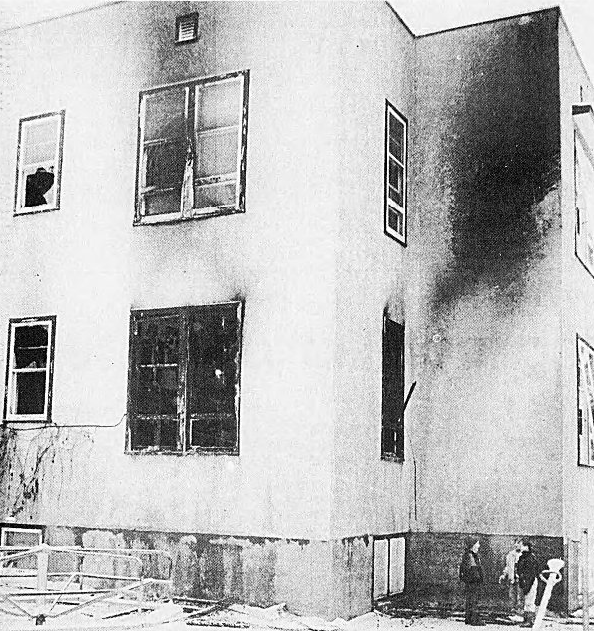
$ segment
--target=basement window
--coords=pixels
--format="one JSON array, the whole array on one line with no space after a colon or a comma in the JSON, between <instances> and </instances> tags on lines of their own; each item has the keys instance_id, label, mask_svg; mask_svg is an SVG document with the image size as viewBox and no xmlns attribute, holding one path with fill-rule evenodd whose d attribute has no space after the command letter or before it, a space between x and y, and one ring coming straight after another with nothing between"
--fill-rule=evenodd
<instances>
[{"instance_id":1,"label":"basement window","mask_svg":"<svg viewBox=\"0 0 594 631\"><path fill-rule=\"evenodd\" d=\"M133 311L131 315L128 429L128 450L132 452L205 452L238 454L238 445L242 303L232 302L221 304L142 311Z\"/></svg>"},{"instance_id":2,"label":"basement window","mask_svg":"<svg viewBox=\"0 0 594 631\"><path fill-rule=\"evenodd\" d=\"M594 466L594 349L578 336L577 341L577 383L578 387L577 408L578 442L578 464L583 465Z\"/></svg>"},{"instance_id":3,"label":"basement window","mask_svg":"<svg viewBox=\"0 0 594 631\"><path fill-rule=\"evenodd\" d=\"M381 453L383 459L389 459L404 460L404 417L403 413L404 403L404 326L393 321L384 314L383 325L382 352L382 410Z\"/></svg>"},{"instance_id":4,"label":"basement window","mask_svg":"<svg viewBox=\"0 0 594 631\"><path fill-rule=\"evenodd\" d=\"M386 100L385 123L385 188L384 229L385 233L406 246L407 216L407 128L408 124L407 119L396 110L390 103Z\"/></svg>"},{"instance_id":5,"label":"basement window","mask_svg":"<svg viewBox=\"0 0 594 631\"><path fill-rule=\"evenodd\" d=\"M145 91L140 96L140 123L137 197L135 223L142 224L207 217L245 211L245 183L247 126L248 71L244 71Z\"/></svg>"},{"instance_id":6,"label":"basement window","mask_svg":"<svg viewBox=\"0 0 594 631\"><path fill-rule=\"evenodd\" d=\"M196 41L198 38L198 13L193 13L180 16L176 19L176 43L188 43Z\"/></svg>"},{"instance_id":7,"label":"basement window","mask_svg":"<svg viewBox=\"0 0 594 631\"><path fill-rule=\"evenodd\" d=\"M44 528L36 526L20 526L22 525L6 526L0 526L0 545L5 553L14 553L27 550L43 543L44 535ZM18 568L22 570L29 569L37 569L37 561L34 555L10 561L10 566Z\"/></svg>"},{"instance_id":8,"label":"basement window","mask_svg":"<svg viewBox=\"0 0 594 631\"><path fill-rule=\"evenodd\" d=\"M59 209L60 202L60 188L63 136L65 111L61 111L23 119L19 122L17 168L17 179L15 199L15 214L21 214Z\"/></svg>"},{"instance_id":9,"label":"basement window","mask_svg":"<svg viewBox=\"0 0 594 631\"><path fill-rule=\"evenodd\" d=\"M11 319L9 323L9 335L4 414L5 421L16 422L20 421L47 422L51 421L51 407L56 316L44 317L46 318Z\"/></svg>"}]
</instances>

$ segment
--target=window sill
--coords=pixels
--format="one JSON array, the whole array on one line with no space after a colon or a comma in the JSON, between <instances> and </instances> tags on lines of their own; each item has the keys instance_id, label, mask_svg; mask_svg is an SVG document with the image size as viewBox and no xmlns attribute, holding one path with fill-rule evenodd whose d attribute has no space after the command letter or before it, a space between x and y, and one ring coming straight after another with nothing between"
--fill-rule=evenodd
<instances>
[{"instance_id":1,"label":"window sill","mask_svg":"<svg viewBox=\"0 0 594 631\"><path fill-rule=\"evenodd\" d=\"M393 462L401 464L405 463L404 462L404 457L393 453L382 453L381 456L381 460L384 461Z\"/></svg>"},{"instance_id":2,"label":"window sill","mask_svg":"<svg viewBox=\"0 0 594 631\"><path fill-rule=\"evenodd\" d=\"M235 207L229 208L222 207L220 208L214 208L202 209L188 216L184 216L180 213L148 216L139 217L135 217L133 224L134 226L147 225L155 225L170 224L205 219L214 217L245 213L245 209L239 209Z\"/></svg>"},{"instance_id":3,"label":"window sill","mask_svg":"<svg viewBox=\"0 0 594 631\"><path fill-rule=\"evenodd\" d=\"M206 456L226 456L239 457L239 449L218 449L195 448L185 451L148 449L138 450L125 450L125 455L134 456L139 456L143 457L148 456L175 456L179 457Z\"/></svg>"},{"instance_id":4,"label":"window sill","mask_svg":"<svg viewBox=\"0 0 594 631\"><path fill-rule=\"evenodd\" d=\"M42 207L32 208L34 207L16 210L14 210L13 215L15 217L25 215L39 214L43 213L56 211L59 210L59 206L55 206L51 207Z\"/></svg>"}]
</instances>

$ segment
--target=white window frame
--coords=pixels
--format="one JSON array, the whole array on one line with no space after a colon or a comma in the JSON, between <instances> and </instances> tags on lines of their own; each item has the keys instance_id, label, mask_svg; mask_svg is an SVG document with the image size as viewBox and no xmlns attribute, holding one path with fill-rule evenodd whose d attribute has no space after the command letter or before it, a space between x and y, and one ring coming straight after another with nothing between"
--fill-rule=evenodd
<instances>
[{"instance_id":1,"label":"white window frame","mask_svg":"<svg viewBox=\"0 0 594 631\"><path fill-rule=\"evenodd\" d=\"M38 541L36 545L43 543L44 533L43 528L36 527L8 526L4 525L0 527L0 547L4 547L8 548L13 547L18 549L21 546L11 546L7 544L7 535L10 533L19 533L23 532L37 534L38 536Z\"/></svg>"},{"instance_id":2,"label":"white window frame","mask_svg":"<svg viewBox=\"0 0 594 631\"><path fill-rule=\"evenodd\" d=\"M408 167L408 120L386 99L385 116L384 145L385 145L384 190L384 230L385 234L391 237L403 245L407 244L407 211ZM390 184L390 161L393 160L403 169L403 176L402 205L398 205L395 201L391 199L389 194ZM403 126L404 130L403 137L403 162L390 152L390 116L394 116ZM402 231L400 232L392 228L389 224L389 217L391 209L402 214Z\"/></svg>"},{"instance_id":3,"label":"white window frame","mask_svg":"<svg viewBox=\"0 0 594 631\"><path fill-rule=\"evenodd\" d=\"M578 465L594 467L594 371L592 367L594 363L594 348L578 335L576 347L577 381L577 421ZM585 363L583 357L593 360Z\"/></svg>"},{"instance_id":4,"label":"white window frame","mask_svg":"<svg viewBox=\"0 0 594 631\"><path fill-rule=\"evenodd\" d=\"M9 320L8 354L6 368L4 418L5 422L42 422L47 423L51 421L51 410L53 383L53 371L56 321L55 316L14 319ZM48 343L46 364L45 368L16 368L14 364L15 352L14 354L15 332L17 328L29 326L41 326L48 326ZM16 374L33 371L46 373L45 388L44 410L42 414L18 414L10 412L13 406L16 389Z\"/></svg>"},{"instance_id":5,"label":"white window frame","mask_svg":"<svg viewBox=\"0 0 594 631\"><path fill-rule=\"evenodd\" d=\"M139 134L138 149L135 224L147 224L166 223L190 219L202 218L226 214L245 212L245 181L247 146L247 119L249 71L245 70L221 75L168 84L140 92L139 115ZM233 81L239 82L240 97L238 100L237 161L235 170L231 173L217 175L198 179L195 174L195 166L193 178L194 192L197 188L221 184L235 182L235 197L234 204L228 206L198 207L185 208L181 198L185 194L181 191L179 212L154 215L146 215L144 200L146 196L167 189L143 190L142 184L144 175L144 149L146 143L157 142L145 140L146 99L158 92L181 88L185 88L185 120L187 126L191 121L193 136L192 141L195 145L197 135L216 132L227 128L218 128L201 132L197 129L198 111L198 100L197 95L202 86ZM193 104L193 111L189 112ZM169 190L175 190L174 186Z\"/></svg>"},{"instance_id":6,"label":"white window frame","mask_svg":"<svg viewBox=\"0 0 594 631\"><path fill-rule=\"evenodd\" d=\"M47 113L20 119L19 124L15 199L14 214L19 215L55 210L60 208L61 179L64 131L65 110L55 112ZM47 161L25 164L23 157L25 153L23 145L24 129L47 122L50 118L56 118L59 122L56 135L56 147L53 159ZM54 184L55 190L53 203L36 206L25 206L25 170L41 167L46 167L51 164L54 168Z\"/></svg>"}]
</instances>

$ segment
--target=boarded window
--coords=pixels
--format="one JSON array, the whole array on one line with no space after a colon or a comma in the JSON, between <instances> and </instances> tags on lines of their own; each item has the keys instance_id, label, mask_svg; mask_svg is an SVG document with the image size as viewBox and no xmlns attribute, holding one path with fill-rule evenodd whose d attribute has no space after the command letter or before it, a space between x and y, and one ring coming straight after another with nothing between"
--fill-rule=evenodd
<instances>
[{"instance_id":1,"label":"boarded window","mask_svg":"<svg viewBox=\"0 0 594 631\"><path fill-rule=\"evenodd\" d=\"M7 381L5 393L5 419L11 421L50 421L53 360L53 347L56 317L38 319L11 320L9 326L8 360Z\"/></svg>"},{"instance_id":2,"label":"boarded window","mask_svg":"<svg viewBox=\"0 0 594 631\"><path fill-rule=\"evenodd\" d=\"M406 244L407 171L407 121L390 103L386 102L385 139L385 194L384 231L401 243Z\"/></svg>"},{"instance_id":3,"label":"boarded window","mask_svg":"<svg viewBox=\"0 0 594 631\"><path fill-rule=\"evenodd\" d=\"M241 303L226 303L222 304L166 310L138 311L132 312L130 351L129 446L132 451L184 451L199 449L236 453L238 449L239 392L241 333Z\"/></svg>"},{"instance_id":4,"label":"boarded window","mask_svg":"<svg viewBox=\"0 0 594 631\"><path fill-rule=\"evenodd\" d=\"M382 356L382 424L381 449L383 457L396 457L400 459L404 459L404 420L403 416L404 398L404 327L384 316L383 325Z\"/></svg>"},{"instance_id":5,"label":"boarded window","mask_svg":"<svg viewBox=\"0 0 594 631\"><path fill-rule=\"evenodd\" d=\"M17 178L15 214L57 209L59 209L64 111L57 113L47 114L21 120L19 125Z\"/></svg>"},{"instance_id":6,"label":"boarded window","mask_svg":"<svg viewBox=\"0 0 594 631\"><path fill-rule=\"evenodd\" d=\"M594 466L594 350L585 341L578 337L577 342L577 373L578 395L577 415L578 437L578 464Z\"/></svg>"},{"instance_id":7,"label":"boarded window","mask_svg":"<svg viewBox=\"0 0 594 631\"><path fill-rule=\"evenodd\" d=\"M194 218L244 210L245 166L247 131L247 71L224 76L196 81L190 83L151 90L141 94L139 168L136 223L148 223L169 220Z\"/></svg>"}]
</instances>

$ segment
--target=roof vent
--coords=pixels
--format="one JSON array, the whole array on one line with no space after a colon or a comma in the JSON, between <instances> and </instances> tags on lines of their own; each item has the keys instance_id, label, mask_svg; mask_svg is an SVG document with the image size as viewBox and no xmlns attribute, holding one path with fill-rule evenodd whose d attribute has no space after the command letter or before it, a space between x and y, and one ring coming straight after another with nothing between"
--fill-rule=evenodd
<instances>
[{"instance_id":1,"label":"roof vent","mask_svg":"<svg viewBox=\"0 0 594 631\"><path fill-rule=\"evenodd\" d=\"M198 12L177 17L176 22L176 43L186 43L196 41L198 38Z\"/></svg>"}]
</instances>

